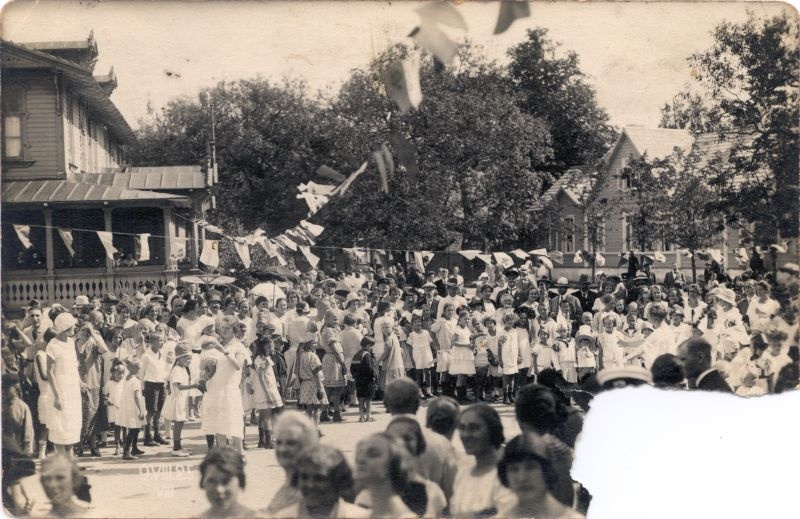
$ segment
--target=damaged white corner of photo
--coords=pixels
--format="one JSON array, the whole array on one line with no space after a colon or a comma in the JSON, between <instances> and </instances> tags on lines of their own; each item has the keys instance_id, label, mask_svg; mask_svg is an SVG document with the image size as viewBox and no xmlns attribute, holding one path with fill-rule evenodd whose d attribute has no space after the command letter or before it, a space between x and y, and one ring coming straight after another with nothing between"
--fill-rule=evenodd
<instances>
[{"instance_id":1,"label":"damaged white corner of photo","mask_svg":"<svg viewBox=\"0 0 800 519\"><path fill-rule=\"evenodd\" d=\"M571 477L583 484L593 496L588 515L588 519L726 518L779 518L800 517L797 498L800 484L800 391L767 396L746 398L721 393L702 391L661 390L648 386L607 391L597 395L592 402L576 447Z\"/></svg>"}]
</instances>

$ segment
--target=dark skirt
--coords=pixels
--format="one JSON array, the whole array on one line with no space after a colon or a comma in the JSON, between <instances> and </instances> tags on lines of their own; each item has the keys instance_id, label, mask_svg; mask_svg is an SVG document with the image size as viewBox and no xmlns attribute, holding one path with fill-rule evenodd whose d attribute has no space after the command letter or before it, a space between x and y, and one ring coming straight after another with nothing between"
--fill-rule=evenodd
<instances>
[{"instance_id":1,"label":"dark skirt","mask_svg":"<svg viewBox=\"0 0 800 519\"><path fill-rule=\"evenodd\" d=\"M374 381L366 382L361 382L356 380L355 384L356 394L358 398L374 398L376 390L376 385Z\"/></svg>"}]
</instances>

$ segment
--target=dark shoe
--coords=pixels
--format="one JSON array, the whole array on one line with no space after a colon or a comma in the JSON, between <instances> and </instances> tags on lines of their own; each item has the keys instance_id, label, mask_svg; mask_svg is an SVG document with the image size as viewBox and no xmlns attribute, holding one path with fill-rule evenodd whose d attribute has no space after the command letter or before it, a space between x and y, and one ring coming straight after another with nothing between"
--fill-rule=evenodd
<instances>
[{"instance_id":1,"label":"dark shoe","mask_svg":"<svg viewBox=\"0 0 800 519\"><path fill-rule=\"evenodd\" d=\"M137 448L137 449L131 451L131 454L134 455L138 456L146 454L146 452L141 450Z\"/></svg>"},{"instance_id":2,"label":"dark shoe","mask_svg":"<svg viewBox=\"0 0 800 519\"><path fill-rule=\"evenodd\" d=\"M125 460L136 460L139 458L135 455L127 454L123 454L122 459Z\"/></svg>"},{"instance_id":3,"label":"dark shoe","mask_svg":"<svg viewBox=\"0 0 800 519\"><path fill-rule=\"evenodd\" d=\"M332 419L332 421L338 423L345 422L346 420L339 414L335 414Z\"/></svg>"},{"instance_id":4,"label":"dark shoe","mask_svg":"<svg viewBox=\"0 0 800 519\"><path fill-rule=\"evenodd\" d=\"M92 449L90 452L90 456L93 457L102 457L102 455L98 449Z\"/></svg>"},{"instance_id":5,"label":"dark shoe","mask_svg":"<svg viewBox=\"0 0 800 519\"><path fill-rule=\"evenodd\" d=\"M331 418L326 414L322 414L320 417L320 423L326 423L331 422Z\"/></svg>"},{"instance_id":6,"label":"dark shoe","mask_svg":"<svg viewBox=\"0 0 800 519\"><path fill-rule=\"evenodd\" d=\"M159 446L159 443L158 443L151 439L150 439L143 441L143 445L148 447L152 447Z\"/></svg>"},{"instance_id":7,"label":"dark shoe","mask_svg":"<svg viewBox=\"0 0 800 519\"><path fill-rule=\"evenodd\" d=\"M162 437L159 436L159 437L154 438L154 441L161 445L168 445L172 442L170 442Z\"/></svg>"}]
</instances>

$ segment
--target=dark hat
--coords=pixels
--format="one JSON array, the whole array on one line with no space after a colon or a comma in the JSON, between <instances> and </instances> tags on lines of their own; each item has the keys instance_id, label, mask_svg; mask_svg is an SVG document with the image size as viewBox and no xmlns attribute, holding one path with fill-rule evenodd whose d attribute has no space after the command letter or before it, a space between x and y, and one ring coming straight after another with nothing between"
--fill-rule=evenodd
<instances>
[{"instance_id":1,"label":"dark hat","mask_svg":"<svg viewBox=\"0 0 800 519\"><path fill-rule=\"evenodd\" d=\"M115 304L119 302L119 299L112 293L107 293L105 294L104 294L101 302L104 303L113 303Z\"/></svg>"},{"instance_id":2,"label":"dark hat","mask_svg":"<svg viewBox=\"0 0 800 519\"><path fill-rule=\"evenodd\" d=\"M535 318L536 313L534 309L530 307L526 306L519 306L515 308L515 313L525 315L528 319L532 319Z\"/></svg>"},{"instance_id":3,"label":"dark hat","mask_svg":"<svg viewBox=\"0 0 800 519\"><path fill-rule=\"evenodd\" d=\"M390 283L389 279L385 277L378 279L377 285L389 285Z\"/></svg>"},{"instance_id":4,"label":"dark hat","mask_svg":"<svg viewBox=\"0 0 800 519\"><path fill-rule=\"evenodd\" d=\"M334 294L337 296L344 298L348 298L347 297L349 293L349 290L343 289L337 289L339 290L335 290Z\"/></svg>"},{"instance_id":5,"label":"dark hat","mask_svg":"<svg viewBox=\"0 0 800 519\"><path fill-rule=\"evenodd\" d=\"M29 308L37 308L41 307L41 302L37 299L32 299L29 303Z\"/></svg>"},{"instance_id":6,"label":"dark hat","mask_svg":"<svg viewBox=\"0 0 800 519\"><path fill-rule=\"evenodd\" d=\"M373 273L376 271L370 266L363 266L361 270L366 273L369 272L369 273Z\"/></svg>"},{"instance_id":7,"label":"dark hat","mask_svg":"<svg viewBox=\"0 0 800 519\"><path fill-rule=\"evenodd\" d=\"M589 283L590 281L588 275L584 273L579 276L579 283Z\"/></svg>"},{"instance_id":8,"label":"dark hat","mask_svg":"<svg viewBox=\"0 0 800 519\"><path fill-rule=\"evenodd\" d=\"M7 373L2 375L2 387L3 389L14 386L19 384L20 380L18 375L14 373Z\"/></svg>"},{"instance_id":9,"label":"dark hat","mask_svg":"<svg viewBox=\"0 0 800 519\"><path fill-rule=\"evenodd\" d=\"M480 307L484 306L483 305L482 299L477 297L474 297L469 301L468 306L471 310L472 309Z\"/></svg>"},{"instance_id":10,"label":"dark hat","mask_svg":"<svg viewBox=\"0 0 800 519\"><path fill-rule=\"evenodd\" d=\"M436 272L432 271L428 271L426 272L425 273L425 277L434 276L436 275Z\"/></svg>"},{"instance_id":11,"label":"dark hat","mask_svg":"<svg viewBox=\"0 0 800 519\"><path fill-rule=\"evenodd\" d=\"M310 313L310 310L307 303L304 301L299 301L296 305L295 310L298 315L304 315Z\"/></svg>"},{"instance_id":12,"label":"dark hat","mask_svg":"<svg viewBox=\"0 0 800 519\"><path fill-rule=\"evenodd\" d=\"M446 285L449 287L458 287L458 282L457 278L453 277L449 277L447 280Z\"/></svg>"},{"instance_id":13,"label":"dark hat","mask_svg":"<svg viewBox=\"0 0 800 519\"><path fill-rule=\"evenodd\" d=\"M151 296L150 301L152 303L161 303L165 302L165 300L164 296L159 294L154 294L156 295Z\"/></svg>"},{"instance_id":14,"label":"dark hat","mask_svg":"<svg viewBox=\"0 0 800 519\"><path fill-rule=\"evenodd\" d=\"M552 280L546 277L543 277L538 279L538 283L540 284L544 284L546 286L552 286L553 284Z\"/></svg>"},{"instance_id":15,"label":"dark hat","mask_svg":"<svg viewBox=\"0 0 800 519\"><path fill-rule=\"evenodd\" d=\"M510 279L516 278L520 276L520 272L519 269L515 268L511 267L513 268L509 268L504 271L505 276Z\"/></svg>"}]
</instances>

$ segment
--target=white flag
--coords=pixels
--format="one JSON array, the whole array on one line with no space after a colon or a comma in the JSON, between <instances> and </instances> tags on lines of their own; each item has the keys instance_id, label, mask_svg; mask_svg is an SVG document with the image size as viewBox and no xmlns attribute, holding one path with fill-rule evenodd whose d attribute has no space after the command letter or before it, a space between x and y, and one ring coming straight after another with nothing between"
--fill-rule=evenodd
<instances>
[{"instance_id":1,"label":"white flag","mask_svg":"<svg viewBox=\"0 0 800 519\"><path fill-rule=\"evenodd\" d=\"M582 251L576 251L576 252L573 258L573 262L576 263L582 263L584 260L583 256L581 252Z\"/></svg>"},{"instance_id":2,"label":"white flag","mask_svg":"<svg viewBox=\"0 0 800 519\"><path fill-rule=\"evenodd\" d=\"M134 241L136 261L150 261L150 254L149 241L150 233L143 233L136 236Z\"/></svg>"},{"instance_id":3,"label":"white flag","mask_svg":"<svg viewBox=\"0 0 800 519\"><path fill-rule=\"evenodd\" d=\"M476 258L481 252L482 251L476 250L463 250L458 252L464 257L469 260L472 260Z\"/></svg>"},{"instance_id":4,"label":"white flag","mask_svg":"<svg viewBox=\"0 0 800 519\"><path fill-rule=\"evenodd\" d=\"M98 238L99 238L106 252L106 256L110 259L114 260L114 254L118 253L118 250L114 247L113 242L113 236L112 232L104 231L97 231Z\"/></svg>"},{"instance_id":5,"label":"white flag","mask_svg":"<svg viewBox=\"0 0 800 519\"><path fill-rule=\"evenodd\" d=\"M245 238L240 237L238 238L234 238L233 241L234 246L245 268L250 268L251 262L248 240Z\"/></svg>"},{"instance_id":6,"label":"white flag","mask_svg":"<svg viewBox=\"0 0 800 519\"><path fill-rule=\"evenodd\" d=\"M605 266L606 262L606 261L603 255L598 252L595 255L595 265L601 267Z\"/></svg>"},{"instance_id":7,"label":"white flag","mask_svg":"<svg viewBox=\"0 0 800 519\"><path fill-rule=\"evenodd\" d=\"M278 243L284 247L289 249L294 252L297 251L297 244L284 234L274 237L274 241Z\"/></svg>"},{"instance_id":8,"label":"white flag","mask_svg":"<svg viewBox=\"0 0 800 519\"><path fill-rule=\"evenodd\" d=\"M300 251L312 267L312 268L316 268L316 267L320 260L320 258L313 254L308 246L299 246Z\"/></svg>"},{"instance_id":9,"label":"white flag","mask_svg":"<svg viewBox=\"0 0 800 519\"><path fill-rule=\"evenodd\" d=\"M302 227L312 234L314 238L318 237L324 231L324 227L322 226L311 223L305 220L301 220L300 225Z\"/></svg>"},{"instance_id":10,"label":"white flag","mask_svg":"<svg viewBox=\"0 0 800 519\"><path fill-rule=\"evenodd\" d=\"M30 226L26 225L21 225L13 224L13 227L20 241L25 249L30 249L32 246L29 236L30 236Z\"/></svg>"},{"instance_id":11,"label":"white flag","mask_svg":"<svg viewBox=\"0 0 800 519\"><path fill-rule=\"evenodd\" d=\"M73 244L74 238L70 229L56 228L63 241L66 248L70 255L74 257L75 253L74 251Z\"/></svg>"},{"instance_id":12,"label":"white flag","mask_svg":"<svg viewBox=\"0 0 800 519\"><path fill-rule=\"evenodd\" d=\"M171 252L170 256L172 260L181 260L187 256L187 245L188 237L170 237L171 247Z\"/></svg>"},{"instance_id":13,"label":"white flag","mask_svg":"<svg viewBox=\"0 0 800 519\"><path fill-rule=\"evenodd\" d=\"M425 268L422 252L414 251L413 253L415 265L420 272L424 272Z\"/></svg>"},{"instance_id":14,"label":"white flag","mask_svg":"<svg viewBox=\"0 0 800 519\"><path fill-rule=\"evenodd\" d=\"M204 265L215 268L219 266L219 241L206 239L207 240L203 240L201 257L199 259Z\"/></svg>"},{"instance_id":15,"label":"white flag","mask_svg":"<svg viewBox=\"0 0 800 519\"><path fill-rule=\"evenodd\" d=\"M514 263L512 258L508 254L501 252L492 253L496 262L504 268L509 268L513 267Z\"/></svg>"},{"instance_id":16,"label":"white flag","mask_svg":"<svg viewBox=\"0 0 800 519\"><path fill-rule=\"evenodd\" d=\"M661 262L661 263L666 262L666 258L664 254L660 252L656 251L657 252L654 252L653 256L656 261Z\"/></svg>"},{"instance_id":17,"label":"white flag","mask_svg":"<svg viewBox=\"0 0 800 519\"><path fill-rule=\"evenodd\" d=\"M520 249L516 249L510 252L512 254L518 258L523 260L528 258L529 254Z\"/></svg>"},{"instance_id":18,"label":"white flag","mask_svg":"<svg viewBox=\"0 0 800 519\"><path fill-rule=\"evenodd\" d=\"M491 258L492 258L491 254L482 254L480 253L476 255L477 258L481 260L488 265L491 265Z\"/></svg>"}]
</instances>

